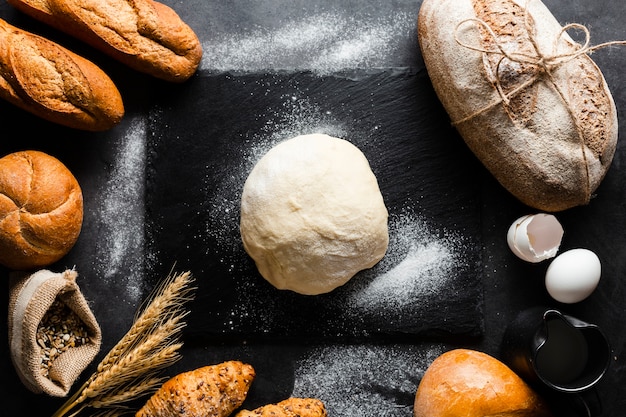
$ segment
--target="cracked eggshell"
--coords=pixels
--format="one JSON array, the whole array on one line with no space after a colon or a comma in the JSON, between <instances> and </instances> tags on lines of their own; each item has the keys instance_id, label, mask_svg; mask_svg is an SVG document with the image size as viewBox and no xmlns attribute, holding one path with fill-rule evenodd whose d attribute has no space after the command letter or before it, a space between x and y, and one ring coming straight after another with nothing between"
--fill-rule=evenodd
<instances>
[{"instance_id":1,"label":"cracked eggshell","mask_svg":"<svg viewBox=\"0 0 626 417\"><path fill-rule=\"evenodd\" d=\"M512 252L520 258L528 262L537 263L547 259L555 257L560 246L564 232L561 225L554 215L542 213L526 215L517 219L510 227L507 234L507 242Z\"/></svg>"}]
</instances>

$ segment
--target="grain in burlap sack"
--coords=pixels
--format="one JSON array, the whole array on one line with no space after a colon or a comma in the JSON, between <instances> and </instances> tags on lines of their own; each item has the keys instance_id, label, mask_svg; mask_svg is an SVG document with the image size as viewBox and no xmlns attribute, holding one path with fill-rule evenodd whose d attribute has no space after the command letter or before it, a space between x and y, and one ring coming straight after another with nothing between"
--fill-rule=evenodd
<instances>
[{"instance_id":1,"label":"grain in burlap sack","mask_svg":"<svg viewBox=\"0 0 626 417\"><path fill-rule=\"evenodd\" d=\"M72 385L84 370L93 360L99 351L101 342L101 330L76 282L77 272L73 270L67 270L61 273L55 273L48 270L41 270L30 275L16 274L11 277L8 319L9 339L12 362L20 379L28 389L35 393L45 393L53 396L62 397L67 395Z\"/></svg>"}]
</instances>

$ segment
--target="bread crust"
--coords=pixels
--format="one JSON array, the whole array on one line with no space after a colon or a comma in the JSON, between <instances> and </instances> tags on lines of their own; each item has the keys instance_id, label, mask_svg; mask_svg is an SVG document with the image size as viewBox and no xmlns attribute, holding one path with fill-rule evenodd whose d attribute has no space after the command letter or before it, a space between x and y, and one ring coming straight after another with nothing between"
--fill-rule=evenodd
<instances>
[{"instance_id":1,"label":"bread crust","mask_svg":"<svg viewBox=\"0 0 626 417\"><path fill-rule=\"evenodd\" d=\"M551 417L552 415L545 403L526 383L504 364L496 359L482 352L466 349L455 349L440 355L429 367L422 378L417 390L414 405L414 417L485 417L489 416L508 417Z\"/></svg>"},{"instance_id":2,"label":"bread crust","mask_svg":"<svg viewBox=\"0 0 626 417\"><path fill-rule=\"evenodd\" d=\"M83 201L81 189L75 177L58 159L39 151L21 151L0 158L0 263L13 270L30 270L49 265L63 257L74 245L80 233L83 217Z\"/></svg>"},{"instance_id":3,"label":"bread crust","mask_svg":"<svg viewBox=\"0 0 626 417\"><path fill-rule=\"evenodd\" d=\"M137 71L149 74L157 78L173 82L183 82L194 74L202 58L202 47L194 31L169 7L161 3L150 0L8 0L10 4L25 13L96 48Z\"/></svg>"},{"instance_id":4,"label":"bread crust","mask_svg":"<svg viewBox=\"0 0 626 417\"><path fill-rule=\"evenodd\" d=\"M228 361L222 363L203 367L177 375L164 383L136 414L137 417L227 417L243 403L255 376L255 372L252 366L238 361Z\"/></svg>"},{"instance_id":5,"label":"bread crust","mask_svg":"<svg viewBox=\"0 0 626 417\"><path fill-rule=\"evenodd\" d=\"M251 411L247 410L243 410L237 413L234 417L327 417L327 411L322 401L315 398L303 398L291 397L275 404L270 404L259 407Z\"/></svg>"},{"instance_id":6,"label":"bread crust","mask_svg":"<svg viewBox=\"0 0 626 417\"><path fill-rule=\"evenodd\" d=\"M125 112L121 96L113 81L98 67L88 60L49 40L18 28L0 19L0 97L20 108L46 120L72 128L90 131L103 131L111 128L120 122Z\"/></svg>"},{"instance_id":7,"label":"bread crust","mask_svg":"<svg viewBox=\"0 0 626 417\"><path fill-rule=\"evenodd\" d=\"M421 6L418 19L418 39L427 70L439 98L459 132L471 150L500 183L524 204L543 211L559 211L588 203L603 179L612 161L617 141L617 113L613 99L600 70L586 53L581 54L549 67L550 77L541 66L501 58L503 54L496 54L470 49L467 44L490 51L503 44L510 53L537 55L534 42L544 57L575 53L579 46L566 34L560 35L562 27L547 8L539 0L528 2L516 0L425 0ZM526 11L536 32L529 36L524 17ZM485 29L488 25L496 39ZM498 82L503 94L498 93ZM511 101L505 104L503 96Z\"/></svg>"}]
</instances>

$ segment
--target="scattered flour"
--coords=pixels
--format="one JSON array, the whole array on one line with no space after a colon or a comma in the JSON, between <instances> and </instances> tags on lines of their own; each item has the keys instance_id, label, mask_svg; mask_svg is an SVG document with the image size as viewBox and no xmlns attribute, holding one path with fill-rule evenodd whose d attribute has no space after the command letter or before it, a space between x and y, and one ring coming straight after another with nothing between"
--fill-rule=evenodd
<instances>
[{"instance_id":1,"label":"scattered flour","mask_svg":"<svg viewBox=\"0 0 626 417\"><path fill-rule=\"evenodd\" d=\"M444 347L437 345L430 346L358 345L356 346L332 346L316 350L307 358L296 364L293 396L319 398L326 406L329 416L342 417L396 417L411 416L415 393L422 375L435 358L444 352Z\"/></svg>"},{"instance_id":2,"label":"scattered flour","mask_svg":"<svg viewBox=\"0 0 626 417\"><path fill-rule=\"evenodd\" d=\"M227 327L234 329L251 314L271 328L275 320L273 309L270 305L258 312L249 301L268 297L259 288L258 282L251 282L248 272L250 263L241 243L239 232L239 210L241 194L245 180L257 161L279 142L301 134L324 133L338 137L346 137L351 120L340 121L309 100L305 93L296 95L286 95L282 97L282 106L273 114L269 114L265 128L243 139L246 143L239 161L235 161L231 174L225 177L216 185L212 176L208 173L206 185L211 211L205 231L207 238L207 255L211 252L222 257L221 262L227 265L230 275L238 281L240 301L233 307L237 310L227 316ZM401 314L414 308L416 302L427 303L429 296L441 290L458 278L458 269L464 260L460 258L462 253L463 238L450 233L434 232L427 223L407 207L402 214L392 215L389 222L390 241L388 251L380 263L370 270L363 271L341 290L346 296L345 317L362 317L362 313L370 313L380 316L388 313ZM368 141L368 132L363 132L362 138Z\"/></svg>"},{"instance_id":3,"label":"scattered flour","mask_svg":"<svg viewBox=\"0 0 626 417\"><path fill-rule=\"evenodd\" d=\"M327 74L347 69L383 67L396 52L401 41L407 38L415 26L415 16L402 11L383 18L361 17L343 17L333 13L321 13L299 20L287 22L281 27L273 30L267 29L258 29L245 35L229 35L219 39L213 39L202 48L205 50L199 70L220 71L239 71L250 72L268 70L309 70L321 74Z\"/></svg>"},{"instance_id":4,"label":"scattered flour","mask_svg":"<svg viewBox=\"0 0 626 417\"><path fill-rule=\"evenodd\" d=\"M358 278L365 284L357 286L350 298L352 307L359 311L370 309L376 309L380 311L400 309L441 290L456 278L456 270L464 260L459 259L461 239L455 236L440 236L431 231L427 223L413 214L403 214L390 217L389 231L390 239L388 251L378 266L369 271L365 271L364 276Z\"/></svg>"},{"instance_id":5,"label":"scattered flour","mask_svg":"<svg viewBox=\"0 0 626 417\"><path fill-rule=\"evenodd\" d=\"M145 122L133 119L126 134L120 137L116 147L112 169L100 196L99 209L94 215L103 226L99 234L101 240L98 246L98 257L96 266L101 278L126 289L126 296L129 302L137 302L143 294L143 281L144 215L144 198L146 137Z\"/></svg>"}]
</instances>

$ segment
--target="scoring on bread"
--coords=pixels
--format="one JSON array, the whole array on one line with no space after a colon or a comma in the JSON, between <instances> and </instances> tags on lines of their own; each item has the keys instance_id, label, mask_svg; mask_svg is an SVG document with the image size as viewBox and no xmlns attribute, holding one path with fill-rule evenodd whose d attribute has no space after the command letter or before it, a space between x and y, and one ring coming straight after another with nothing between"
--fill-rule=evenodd
<instances>
[{"instance_id":1,"label":"scoring on bread","mask_svg":"<svg viewBox=\"0 0 626 417\"><path fill-rule=\"evenodd\" d=\"M124 113L124 108L121 96L113 81L96 65L51 41L15 27L0 19L0 96L9 102L29 112L49 121L73 128L91 131L101 131L109 129L121 121Z\"/></svg>"},{"instance_id":2,"label":"scoring on bread","mask_svg":"<svg viewBox=\"0 0 626 417\"><path fill-rule=\"evenodd\" d=\"M63 163L51 156L39 151L21 151L0 158L0 263L11 269L20 270L29 270L54 263L68 253L77 240L82 226L83 214L83 199L81 189L76 179Z\"/></svg>"},{"instance_id":3,"label":"scoring on bread","mask_svg":"<svg viewBox=\"0 0 626 417\"><path fill-rule=\"evenodd\" d=\"M202 57L202 47L195 33L170 7L152 0L138 0L130 2L123 0L8 0L11 5L27 14L87 43L132 68L139 71L167 81L178 82L186 81L196 70Z\"/></svg>"},{"instance_id":4,"label":"scoring on bread","mask_svg":"<svg viewBox=\"0 0 626 417\"><path fill-rule=\"evenodd\" d=\"M553 212L587 204L607 172L615 152L618 129L617 113L612 96L600 70L588 55L591 51L575 42L541 1L503 0L425 0L421 5L418 18L418 39L427 70L437 95L469 148L504 187L524 204L542 211Z\"/></svg>"}]
</instances>

